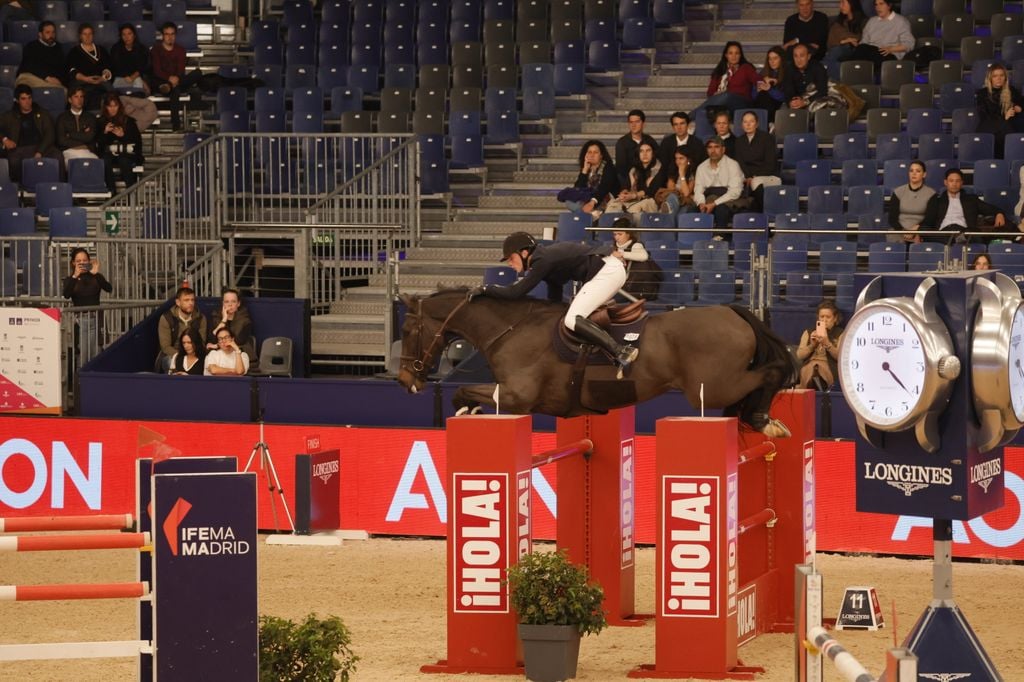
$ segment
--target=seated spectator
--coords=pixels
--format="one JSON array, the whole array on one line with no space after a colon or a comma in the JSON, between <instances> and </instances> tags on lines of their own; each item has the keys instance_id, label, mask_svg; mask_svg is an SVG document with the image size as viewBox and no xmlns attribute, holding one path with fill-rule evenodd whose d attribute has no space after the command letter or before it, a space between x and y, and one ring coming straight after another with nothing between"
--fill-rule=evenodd
<instances>
[{"instance_id":1,"label":"seated spectator","mask_svg":"<svg viewBox=\"0 0 1024 682\"><path fill-rule=\"evenodd\" d=\"M153 91L169 97L173 130L180 130L182 126L180 100L182 94L187 93L198 84L202 74L197 68L186 74L186 51L176 43L177 26L172 22L166 22L161 27L161 42L151 47L151 86ZM192 92L191 103L198 108L201 104L201 94Z\"/></svg>"},{"instance_id":2,"label":"seated spectator","mask_svg":"<svg viewBox=\"0 0 1024 682\"><path fill-rule=\"evenodd\" d=\"M143 77L149 73L149 50L138 41L135 27L129 23L120 25L120 40L113 45L110 52L111 70L114 77L113 88L129 88L149 95L149 87Z\"/></svg>"},{"instance_id":3,"label":"seated spectator","mask_svg":"<svg viewBox=\"0 0 1024 682\"><path fill-rule=\"evenodd\" d=\"M188 326L180 334L178 344L178 350L171 359L168 374L183 376L203 376L205 369L204 359L207 352L198 336L198 331Z\"/></svg>"},{"instance_id":4,"label":"seated spectator","mask_svg":"<svg viewBox=\"0 0 1024 682\"><path fill-rule=\"evenodd\" d=\"M990 256L986 253L979 253L974 259L971 264L971 269L980 271L989 270L993 268Z\"/></svg>"},{"instance_id":5,"label":"seated spectator","mask_svg":"<svg viewBox=\"0 0 1024 682\"><path fill-rule=\"evenodd\" d=\"M873 61L875 70L879 74L882 62L896 59L902 59L906 53L914 48L915 40L908 20L894 11L892 0L875 0L874 4L876 15L867 20L862 31L860 42L855 49L852 58Z\"/></svg>"},{"instance_id":6,"label":"seated spectator","mask_svg":"<svg viewBox=\"0 0 1024 682\"><path fill-rule=\"evenodd\" d=\"M38 39L23 45L22 58L15 84L19 86L23 84L33 88L42 88L56 86L63 87L66 73L64 51L56 41L56 28L54 22L46 20L40 23L38 30Z\"/></svg>"},{"instance_id":7,"label":"seated spectator","mask_svg":"<svg viewBox=\"0 0 1024 682\"><path fill-rule=\"evenodd\" d=\"M126 115L119 97L116 93L110 92L103 97L101 113L97 121L97 147L105 164L105 181L110 192L116 193L114 168L120 169L121 177L127 187L134 185L138 179L133 168L143 163L141 135L134 120Z\"/></svg>"},{"instance_id":8,"label":"seated spectator","mask_svg":"<svg viewBox=\"0 0 1024 682\"><path fill-rule=\"evenodd\" d=\"M811 61L807 46L797 45L792 51L793 63L787 66L782 84L782 88L787 106L792 109L798 109L807 107L813 102L828 95L828 78L824 66L819 62Z\"/></svg>"},{"instance_id":9,"label":"seated spectator","mask_svg":"<svg viewBox=\"0 0 1024 682\"><path fill-rule=\"evenodd\" d=\"M841 314L834 302L826 298L817 305L817 321L814 329L808 329L803 332L796 353L797 359L801 362L799 388L810 388L820 391L828 390L835 382L838 370L837 363L840 339L844 330L838 326L841 319Z\"/></svg>"},{"instance_id":10,"label":"seated spectator","mask_svg":"<svg viewBox=\"0 0 1024 682\"><path fill-rule=\"evenodd\" d=\"M239 348L230 329L223 326L216 336L218 348L207 353L204 362L204 376L241 376L247 374L249 367L249 356Z\"/></svg>"},{"instance_id":11,"label":"seated spectator","mask_svg":"<svg viewBox=\"0 0 1024 682\"><path fill-rule=\"evenodd\" d=\"M206 348L212 350L217 348L216 338L219 331L224 328L230 328L233 336L240 348L248 354L250 358L255 357L255 345L251 318L247 309L241 304L240 295L237 289L229 288L223 291L221 308L213 312L210 318L211 330Z\"/></svg>"},{"instance_id":12,"label":"seated spectator","mask_svg":"<svg viewBox=\"0 0 1024 682\"><path fill-rule=\"evenodd\" d=\"M61 150L66 165L71 159L80 158L87 158L94 159L98 158L94 151L94 145L96 138L96 117L84 110L85 94L83 86L73 85L68 91L68 109L59 115L55 123L57 146Z\"/></svg>"},{"instance_id":13,"label":"seated spectator","mask_svg":"<svg viewBox=\"0 0 1024 682\"><path fill-rule=\"evenodd\" d=\"M780 46L774 46L767 51L765 62L755 87L756 93L753 100L753 106L767 110L769 121L773 121L775 113L785 101L785 96L782 89L782 83L786 69L786 54Z\"/></svg>"},{"instance_id":14,"label":"seated spectator","mask_svg":"<svg viewBox=\"0 0 1024 682\"><path fill-rule=\"evenodd\" d=\"M955 238L958 242L963 241L962 233L969 231L985 231L979 220L983 216L994 219L995 230L1001 230L1006 224L1005 216L997 207L985 202L975 195L963 189L963 175L959 168L951 168L946 171L944 183L947 190L932 197L928 202L924 218L921 223L921 230L940 230L948 235L930 235L924 237L925 241L950 242Z\"/></svg>"},{"instance_id":15,"label":"seated spectator","mask_svg":"<svg viewBox=\"0 0 1024 682\"><path fill-rule=\"evenodd\" d=\"M166 374L170 366L170 360L176 352L176 341L187 327L195 330L202 346L202 340L207 338L208 323L206 317L196 309L196 293L191 287L180 287L177 291L175 297L175 305L161 315L158 324L158 337L160 348L158 359L158 371Z\"/></svg>"},{"instance_id":16,"label":"seated spectator","mask_svg":"<svg viewBox=\"0 0 1024 682\"><path fill-rule=\"evenodd\" d=\"M11 180L20 181L22 161L26 159L46 157L60 161L62 157L56 146L55 126L49 113L33 102L32 88L24 84L16 86L14 90L15 101L11 109L0 115L0 142L3 146L4 154L8 161ZM59 165L63 176L63 164Z\"/></svg>"},{"instance_id":17,"label":"seated spectator","mask_svg":"<svg viewBox=\"0 0 1024 682\"><path fill-rule=\"evenodd\" d=\"M654 138L644 132L646 117L642 110L634 109L629 112L627 119L629 131L617 140L615 148L615 165L619 178L620 185L628 185L628 174L637 161L639 148L642 143L647 143L656 149L658 145Z\"/></svg>"},{"instance_id":18,"label":"seated spectator","mask_svg":"<svg viewBox=\"0 0 1024 682\"><path fill-rule=\"evenodd\" d=\"M690 118L688 114L682 111L671 114L670 121L673 132L664 137L658 147L658 156L663 168L670 169L674 166L674 153L679 147L683 148L687 158L693 162L694 167L705 159L705 153L703 143L694 135L689 132Z\"/></svg>"},{"instance_id":19,"label":"seated spectator","mask_svg":"<svg viewBox=\"0 0 1024 682\"><path fill-rule=\"evenodd\" d=\"M612 234L615 244L615 250L611 255L626 262L627 270L630 262L644 262L649 259L649 255L644 246L638 239L637 233L633 231L630 219L625 217L621 217L614 220Z\"/></svg>"},{"instance_id":20,"label":"seated spectator","mask_svg":"<svg viewBox=\"0 0 1024 682\"><path fill-rule=\"evenodd\" d=\"M1008 76L1005 66L996 62L988 68L983 87L976 92L978 120L976 131L980 133L993 133L995 140L995 158L1003 159L1004 154L1004 139L1007 134L1024 132L1024 116L1022 112L1024 98L1019 90L1008 82Z\"/></svg>"},{"instance_id":21,"label":"seated spectator","mask_svg":"<svg viewBox=\"0 0 1024 682\"><path fill-rule=\"evenodd\" d=\"M853 59L856 48L859 44L867 18L859 0L840 0L838 14L832 19L828 33L826 58L831 61L840 62Z\"/></svg>"},{"instance_id":22,"label":"seated spectator","mask_svg":"<svg viewBox=\"0 0 1024 682\"><path fill-rule=\"evenodd\" d=\"M86 95L86 108L91 110L96 108L104 94L112 89L111 81L113 77L109 55L104 48L94 43L94 29L90 23L81 23L78 30L80 42L67 53L66 66L69 87L76 84L84 86Z\"/></svg>"},{"instance_id":23,"label":"seated spectator","mask_svg":"<svg viewBox=\"0 0 1024 682\"><path fill-rule=\"evenodd\" d=\"M712 136L705 142L708 158L697 167L694 190L694 199L700 212L713 214L715 226L721 228L729 226L734 212L734 202L741 198L744 180L742 170L737 162L725 154L724 140L717 136Z\"/></svg>"},{"instance_id":24,"label":"seated spectator","mask_svg":"<svg viewBox=\"0 0 1024 682\"><path fill-rule=\"evenodd\" d=\"M741 43L734 41L728 41L725 46L720 60L713 70L706 93L708 98L693 112L693 118L702 115L708 116L708 120L713 122L713 117L722 109L730 114L737 109L751 106L752 94L758 78L756 71L751 63L745 58Z\"/></svg>"},{"instance_id":25,"label":"seated spectator","mask_svg":"<svg viewBox=\"0 0 1024 682\"><path fill-rule=\"evenodd\" d=\"M665 180L660 161L656 157L654 147L645 141L639 145L638 160L628 172L628 186L622 189L616 198L609 202L606 210L611 213L626 212L635 216L645 212L656 212L658 208L654 198L658 190L664 186Z\"/></svg>"},{"instance_id":26,"label":"seated spectator","mask_svg":"<svg viewBox=\"0 0 1024 682\"><path fill-rule=\"evenodd\" d=\"M1024 218L1024 166L1022 166L1019 171L1019 180L1018 184L1020 187L1020 191L1018 203L1015 206L1014 211L1016 218ZM1024 220L1020 221L1024 224Z\"/></svg>"},{"instance_id":27,"label":"seated spectator","mask_svg":"<svg viewBox=\"0 0 1024 682\"><path fill-rule=\"evenodd\" d=\"M819 60L824 57L830 28L828 17L824 13L814 10L813 0L796 0L797 12L787 18L784 27L783 43L782 47L791 53L794 47L799 44L809 47L811 59Z\"/></svg>"},{"instance_id":28,"label":"seated spectator","mask_svg":"<svg viewBox=\"0 0 1024 682\"><path fill-rule=\"evenodd\" d=\"M719 137L723 142L726 154L731 158L735 158L735 148L736 138L732 132L732 116L729 112L723 111L719 111L713 118L712 124L715 136Z\"/></svg>"},{"instance_id":29,"label":"seated spectator","mask_svg":"<svg viewBox=\"0 0 1024 682\"><path fill-rule=\"evenodd\" d=\"M759 212L763 210L763 186L781 185L781 179L778 174L777 146L774 135L758 128L758 118L756 113L747 111L742 117L743 134L737 139L735 157L743 172L745 185L753 200L753 210Z\"/></svg>"},{"instance_id":30,"label":"seated spectator","mask_svg":"<svg viewBox=\"0 0 1024 682\"><path fill-rule=\"evenodd\" d=\"M630 230L632 224L628 217L620 217L613 222L615 248L611 255L623 261L627 274L626 282L622 285L622 290L633 297L648 300L656 300L664 277L660 269L651 259L643 244L639 241L636 233Z\"/></svg>"},{"instance_id":31,"label":"seated spectator","mask_svg":"<svg viewBox=\"0 0 1024 682\"><path fill-rule=\"evenodd\" d=\"M694 189L696 168L699 164L691 163L683 147L678 147L675 151L672 166L663 170L666 176L666 186L656 194L655 199L659 204L659 210L664 213L676 214L680 212L697 212L697 208L694 196Z\"/></svg>"},{"instance_id":32,"label":"seated spectator","mask_svg":"<svg viewBox=\"0 0 1024 682\"><path fill-rule=\"evenodd\" d=\"M915 160L910 163L908 170L908 183L899 186L894 189L889 199L888 211L889 225L892 230L902 230L903 234L887 234L887 241L897 242L920 243L921 237L916 233L920 228L930 200L936 195L935 191L925 184L926 168L924 161Z\"/></svg>"},{"instance_id":33,"label":"seated spectator","mask_svg":"<svg viewBox=\"0 0 1024 682\"><path fill-rule=\"evenodd\" d=\"M578 161L581 169L574 185L561 191L557 199L564 202L569 211L581 211L591 215L596 220L602 213L608 202L619 193L621 186L615 166L605 145L599 140L588 140L581 148Z\"/></svg>"}]
</instances>

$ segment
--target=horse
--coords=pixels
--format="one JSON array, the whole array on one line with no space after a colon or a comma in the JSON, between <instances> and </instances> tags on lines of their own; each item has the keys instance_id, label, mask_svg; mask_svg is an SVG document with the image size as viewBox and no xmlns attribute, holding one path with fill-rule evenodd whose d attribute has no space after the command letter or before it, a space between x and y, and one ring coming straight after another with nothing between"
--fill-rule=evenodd
<instances>
[{"instance_id":1,"label":"horse","mask_svg":"<svg viewBox=\"0 0 1024 682\"><path fill-rule=\"evenodd\" d=\"M427 296L402 296L407 309L402 331L401 361L397 381L411 393L422 392L429 372L445 344L446 333L467 339L487 360L497 383L465 386L458 389L452 401L460 414L487 404L509 414L543 414L562 417L604 413L613 408L645 401L675 388L684 393L692 406L719 408L772 438L788 436L788 428L767 415L775 393L794 383L795 363L784 342L746 308L722 305L681 309L650 316L642 333L639 358L629 367L626 381L616 379L618 368L608 364L588 364L582 386L572 363L559 358L553 346L553 334L566 313L566 304L530 298L511 300L467 296L466 288L441 290ZM623 392L616 387L630 388L623 403Z\"/></svg>"}]
</instances>

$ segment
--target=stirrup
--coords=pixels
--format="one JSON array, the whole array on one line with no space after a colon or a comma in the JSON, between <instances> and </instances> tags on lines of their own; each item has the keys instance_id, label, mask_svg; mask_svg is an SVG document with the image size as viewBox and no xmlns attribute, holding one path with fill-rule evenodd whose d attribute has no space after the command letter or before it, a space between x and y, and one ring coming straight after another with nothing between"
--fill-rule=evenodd
<instances>
[{"instance_id":1,"label":"stirrup","mask_svg":"<svg viewBox=\"0 0 1024 682\"><path fill-rule=\"evenodd\" d=\"M625 345L618 350L615 355L616 362L624 369L637 359L640 350L630 345Z\"/></svg>"}]
</instances>

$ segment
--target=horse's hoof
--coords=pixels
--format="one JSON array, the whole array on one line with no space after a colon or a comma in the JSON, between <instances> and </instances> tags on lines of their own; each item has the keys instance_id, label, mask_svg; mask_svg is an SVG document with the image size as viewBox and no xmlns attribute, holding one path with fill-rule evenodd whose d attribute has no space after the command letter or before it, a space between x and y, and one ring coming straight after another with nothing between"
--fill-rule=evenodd
<instances>
[{"instance_id":1,"label":"horse's hoof","mask_svg":"<svg viewBox=\"0 0 1024 682\"><path fill-rule=\"evenodd\" d=\"M468 406L465 406L461 407L456 411L455 416L462 416L469 413L469 408Z\"/></svg>"},{"instance_id":2,"label":"horse's hoof","mask_svg":"<svg viewBox=\"0 0 1024 682\"><path fill-rule=\"evenodd\" d=\"M769 438L786 438L792 436L791 432L786 425L777 419L770 419L760 431Z\"/></svg>"},{"instance_id":3,"label":"horse's hoof","mask_svg":"<svg viewBox=\"0 0 1024 682\"><path fill-rule=\"evenodd\" d=\"M481 414L483 409L482 405L478 405L474 407L469 411L469 414L474 415Z\"/></svg>"}]
</instances>

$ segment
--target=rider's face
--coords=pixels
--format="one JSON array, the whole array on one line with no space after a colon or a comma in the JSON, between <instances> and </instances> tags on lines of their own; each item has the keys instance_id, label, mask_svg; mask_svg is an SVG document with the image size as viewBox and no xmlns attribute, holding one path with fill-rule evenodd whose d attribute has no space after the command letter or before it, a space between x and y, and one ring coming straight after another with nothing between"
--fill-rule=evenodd
<instances>
[{"instance_id":1,"label":"rider's face","mask_svg":"<svg viewBox=\"0 0 1024 682\"><path fill-rule=\"evenodd\" d=\"M518 273L522 273L525 268L525 262L521 252L511 254L506 262Z\"/></svg>"}]
</instances>

